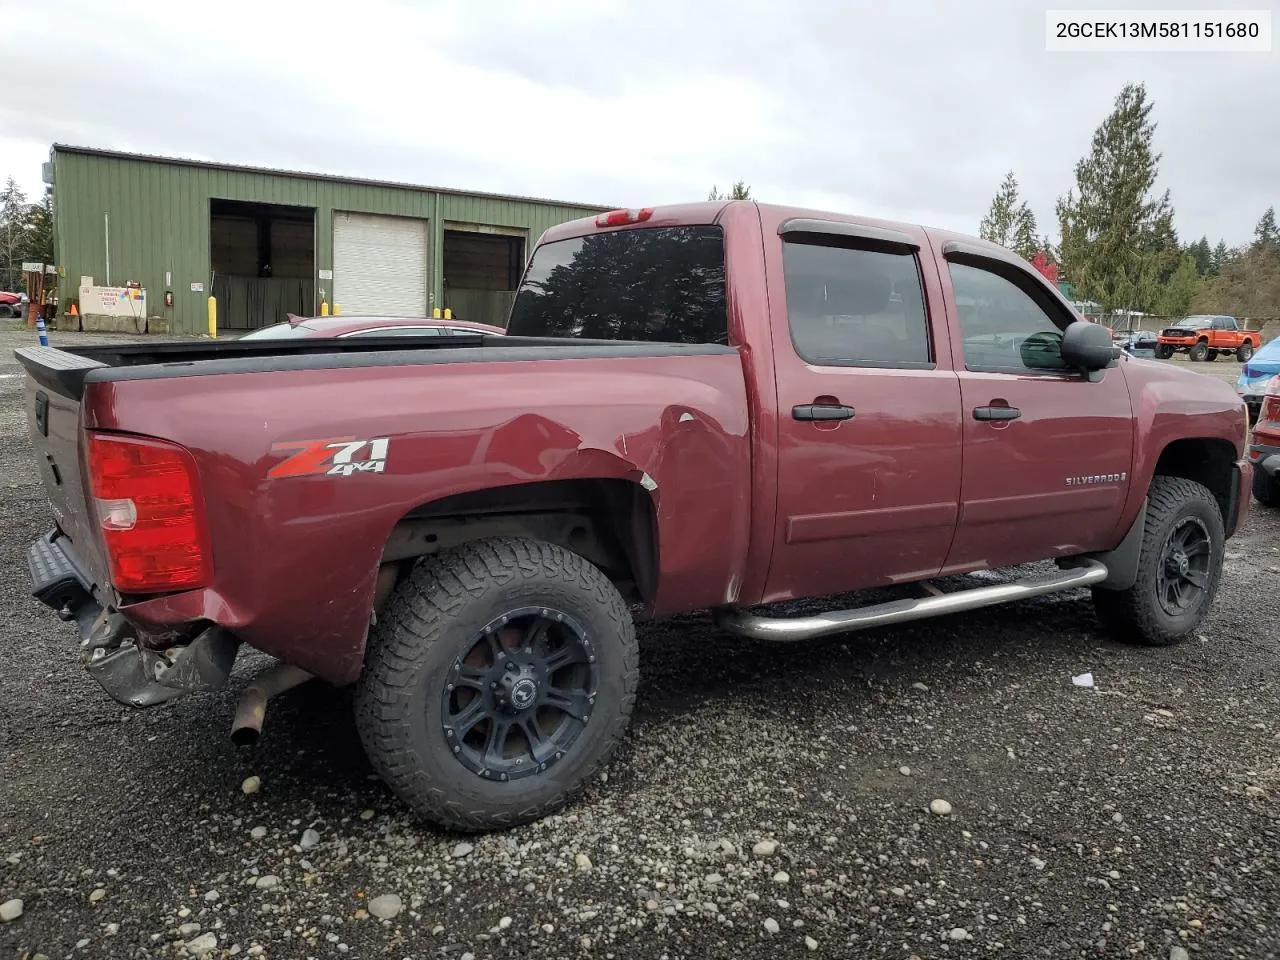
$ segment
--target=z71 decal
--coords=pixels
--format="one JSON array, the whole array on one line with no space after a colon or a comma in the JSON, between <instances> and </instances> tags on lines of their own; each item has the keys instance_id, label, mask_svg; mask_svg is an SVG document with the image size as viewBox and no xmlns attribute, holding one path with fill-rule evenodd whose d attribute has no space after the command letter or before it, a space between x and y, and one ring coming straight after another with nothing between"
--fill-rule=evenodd
<instances>
[{"instance_id":1,"label":"z71 decal","mask_svg":"<svg viewBox=\"0 0 1280 960\"><path fill-rule=\"evenodd\" d=\"M271 453L294 452L268 472L269 478L315 475L350 476L356 473L384 473L389 446L389 438L362 440L347 437L307 441L290 441L272 444Z\"/></svg>"}]
</instances>

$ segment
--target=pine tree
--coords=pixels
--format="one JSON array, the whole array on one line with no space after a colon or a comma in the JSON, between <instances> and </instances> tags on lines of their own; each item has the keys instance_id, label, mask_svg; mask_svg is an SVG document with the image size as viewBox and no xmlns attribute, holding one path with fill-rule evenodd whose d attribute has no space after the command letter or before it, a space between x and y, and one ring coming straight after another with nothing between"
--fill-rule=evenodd
<instances>
[{"instance_id":1,"label":"pine tree","mask_svg":"<svg viewBox=\"0 0 1280 960\"><path fill-rule=\"evenodd\" d=\"M1166 317L1180 317L1185 316L1192 302L1203 286L1204 282L1198 272L1195 259L1190 253L1184 253L1180 258L1177 266L1167 282L1161 288L1154 306L1156 314Z\"/></svg>"},{"instance_id":2,"label":"pine tree","mask_svg":"<svg viewBox=\"0 0 1280 960\"><path fill-rule=\"evenodd\" d=\"M1076 186L1057 202L1057 211L1061 226L1061 255L1072 282L1087 296L1108 308L1151 309L1162 285L1178 267L1179 256L1169 194L1153 195L1160 155L1153 151L1154 122L1149 119L1152 107L1143 84L1128 84L1116 98L1113 111L1094 132L1090 152L1075 167Z\"/></svg>"},{"instance_id":3,"label":"pine tree","mask_svg":"<svg viewBox=\"0 0 1280 960\"><path fill-rule=\"evenodd\" d=\"M1192 244L1187 248L1187 252L1191 255L1195 263L1197 274L1202 277L1209 275L1212 268L1213 252L1205 235L1200 240Z\"/></svg>"},{"instance_id":4,"label":"pine tree","mask_svg":"<svg viewBox=\"0 0 1280 960\"><path fill-rule=\"evenodd\" d=\"M1017 182L1013 171L1009 171L1000 185L987 214L980 223L979 232L980 237L1013 250L1025 259L1031 259L1041 247L1037 239L1037 225L1035 216L1025 201L1019 203Z\"/></svg>"},{"instance_id":5,"label":"pine tree","mask_svg":"<svg viewBox=\"0 0 1280 960\"><path fill-rule=\"evenodd\" d=\"M1219 276L1224 265L1230 260L1231 256L1230 252L1227 247L1224 240L1220 240L1213 250L1211 258L1210 271L1209 276Z\"/></svg>"},{"instance_id":6,"label":"pine tree","mask_svg":"<svg viewBox=\"0 0 1280 960\"><path fill-rule=\"evenodd\" d=\"M1269 207L1262 216L1255 227L1255 239L1253 244L1254 248L1263 247L1275 247L1280 246L1280 229L1277 225L1274 207Z\"/></svg>"},{"instance_id":7,"label":"pine tree","mask_svg":"<svg viewBox=\"0 0 1280 960\"><path fill-rule=\"evenodd\" d=\"M746 185L744 181L739 180L732 187L728 193L720 193L714 184L708 195L708 201L751 200L750 186Z\"/></svg>"}]
</instances>

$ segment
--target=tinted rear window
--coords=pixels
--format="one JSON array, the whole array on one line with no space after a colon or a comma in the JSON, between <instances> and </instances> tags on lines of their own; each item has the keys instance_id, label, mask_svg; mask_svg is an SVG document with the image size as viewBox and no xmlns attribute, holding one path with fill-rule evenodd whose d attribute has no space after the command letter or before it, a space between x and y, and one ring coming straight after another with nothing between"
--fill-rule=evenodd
<instances>
[{"instance_id":1,"label":"tinted rear window","mask_svg":"<svg viewBox=\"0 0 1280 960\"><path fill-rule=\"evenodd\" d=\"M537 248L513 306L507 332L512 336L556 337L694 344L728 342L723 237L719 226L701 225L623 230L547 243Z\"/></svg>"}]
</instances>

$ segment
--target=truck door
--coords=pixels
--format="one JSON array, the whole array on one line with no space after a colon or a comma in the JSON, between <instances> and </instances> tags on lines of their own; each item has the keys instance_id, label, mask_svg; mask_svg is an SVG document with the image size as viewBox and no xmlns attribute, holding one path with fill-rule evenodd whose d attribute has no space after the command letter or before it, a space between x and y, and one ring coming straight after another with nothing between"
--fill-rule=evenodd
<instances>
[{"instance_id":1,"label":"truck door","mask_svg":"<svg viewBox=\"0 0 1280 960\"><path fill-rule=\"evenodd\" d=\"M778 403L778 490L774 549L764 599L830 594L928 576L940 569L955 531L960 487L961 422L959 386L947 351L939 278L923 234L834 221L802 219L764 224L770 314Z\"/></svg>"},{"instance_id":2,"label":"truck door","mask_svg":"<svg viewBox=\"0 0 1280 960\"><path fill-rule=\"evenodd\" d=\"M942 246L942 279L954 317L952 336L963 404L964 460L959 529L945 564L948 571L994 568L1116 546L1118 524L1130 482L1133 424L1131 402L1121 365L1103 371L1092 379L1064 368L1058 350L1062 330L1079 317L1011 256L1007 261L974 254L970 244L952 241Z\"/></svg>"}]
</instances>

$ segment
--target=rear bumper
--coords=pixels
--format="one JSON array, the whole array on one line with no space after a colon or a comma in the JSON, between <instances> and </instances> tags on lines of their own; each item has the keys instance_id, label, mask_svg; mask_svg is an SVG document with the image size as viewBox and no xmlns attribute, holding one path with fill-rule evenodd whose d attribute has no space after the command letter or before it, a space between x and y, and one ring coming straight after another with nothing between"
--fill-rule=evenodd
<instances>
[{"instance_id":1,"label":"rear bumper","mask_svg":"<svg viewBox=\"0 0 1280 960\"><path fill-rule=\"evenodd\" d=\"M63 620L76 622L80 640L79 647L87 672L118 702L137 707L153 706L197 690L213 690L225 683L240 642L218 626L207 628L189 643L156 652L143 646L134 626L119 612L99 602L70 541L55 530L29 545L28 556L32 595L58 613Z\"/></svg>"}]
</instances>

